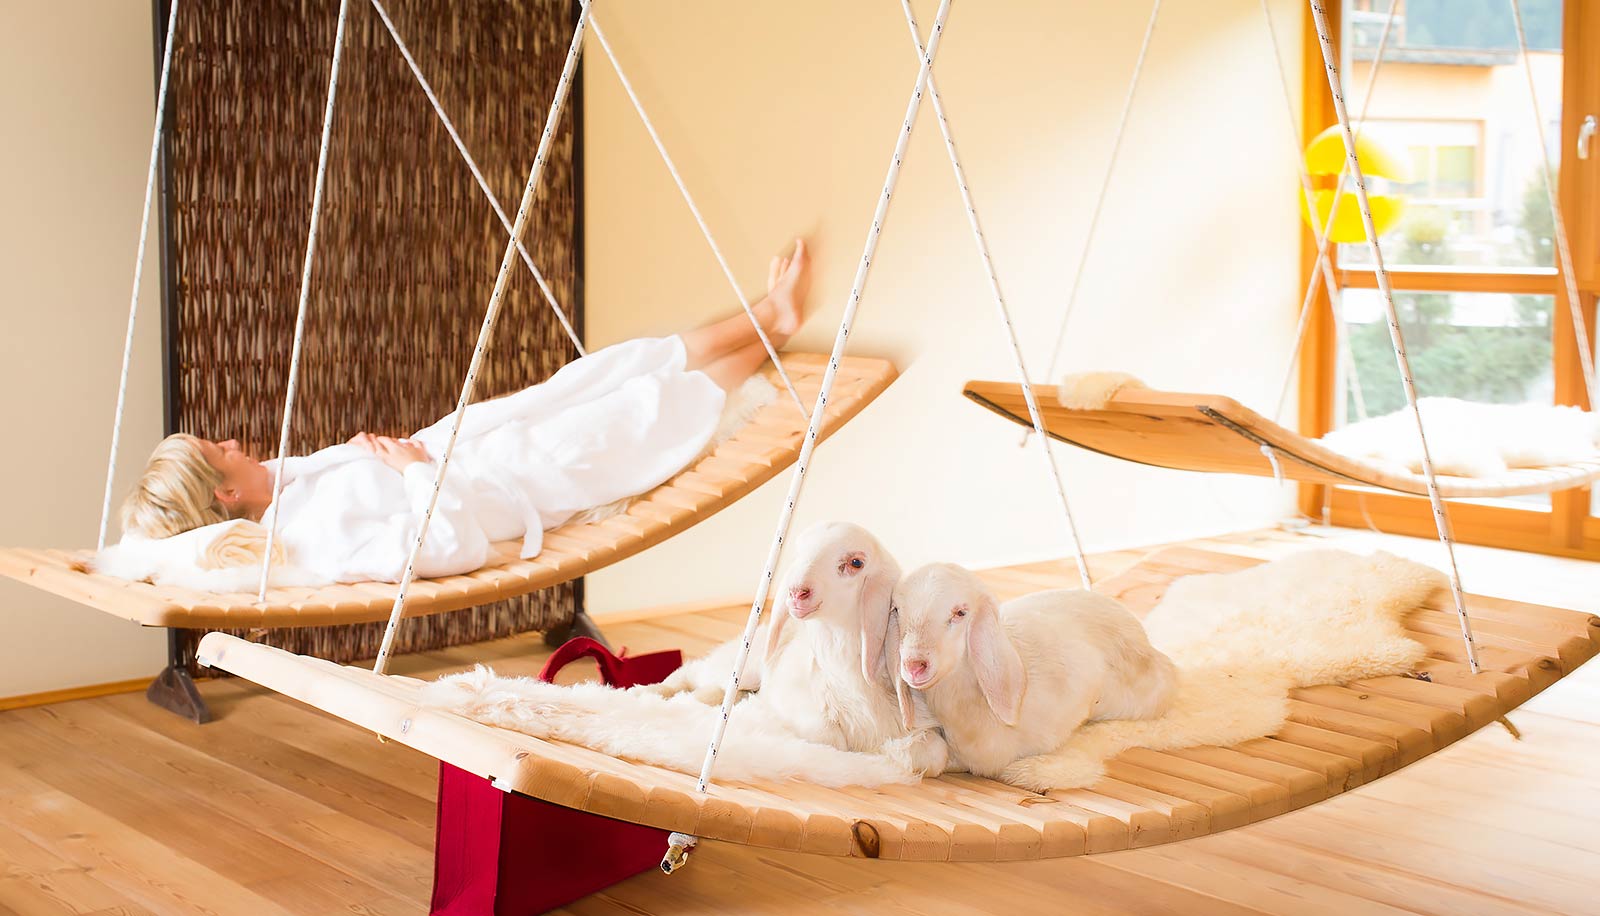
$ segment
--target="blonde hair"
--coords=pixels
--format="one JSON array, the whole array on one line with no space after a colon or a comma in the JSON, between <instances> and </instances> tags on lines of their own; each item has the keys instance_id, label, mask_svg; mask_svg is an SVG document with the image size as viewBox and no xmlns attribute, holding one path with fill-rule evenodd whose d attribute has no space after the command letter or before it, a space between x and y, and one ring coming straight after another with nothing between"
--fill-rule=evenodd
<instances>
[{"instance_id":1,"label":"blonde hair","mask_svg":"<svg viewBox=\"0 0 1600 916\"><path fill-rule=\"evenodd\" d=\"M124 533L155 539L170 537L195 528L228 520L235 517L216 497L215 491L224 481L223 473L207 462L196 437L185 434L174 434L164 439L152 453L145 470L122 505L120 519Z\"/></svg>"},{"instance_id":2,"label":"blonde hair","mask_svg":"<svg viewBox=\"0 0 1600 916\"><path fill-rule=\"evenodd\" d=\"M210 543L198 559L197 564L201 569L222 569L260 565L266 552L267 532L263 526L249 521L241 521L224 532ZM287 562L287 555L282 541L274 541L272 551L274 565L281 566Z\"/></svg>"}]
</instances>

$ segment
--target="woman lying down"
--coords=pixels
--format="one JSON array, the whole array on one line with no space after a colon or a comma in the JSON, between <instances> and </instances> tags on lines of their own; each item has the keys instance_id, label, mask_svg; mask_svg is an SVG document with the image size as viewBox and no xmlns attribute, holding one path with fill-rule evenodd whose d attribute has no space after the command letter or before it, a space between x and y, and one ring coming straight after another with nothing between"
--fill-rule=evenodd
<instances>
[{"instance_id":1,"label":"woman lying down","mask_svg":"<svg viewBox=\"0 0 1600 916\"><path fill-rule=\"evenodd\" d=\"M542 384L468 406L415 572L429 578L470 572L489 562L493 541L521 538L524 559L540 553L543 531L651 489L673 476L714 443L727 402L766 360L766 351L743 312L716 323L665 338L629 340L572 361ZM277 461L257 461L231 440L216 442L178 433L161 442L121 510L125 540L96 557L94 569L111 575L223 591L251 588L264 547L265 527L276 522L282 564L272 581L283 586L400 579L454 419L449 415L405 439L360 433L346 443L284 461L281 493L272 501ZM772 259L768 294L753 310L774 346L782 347L803 321L810 266L803 241L797 239L792 256Z\"/></svg>"}]
</instances>

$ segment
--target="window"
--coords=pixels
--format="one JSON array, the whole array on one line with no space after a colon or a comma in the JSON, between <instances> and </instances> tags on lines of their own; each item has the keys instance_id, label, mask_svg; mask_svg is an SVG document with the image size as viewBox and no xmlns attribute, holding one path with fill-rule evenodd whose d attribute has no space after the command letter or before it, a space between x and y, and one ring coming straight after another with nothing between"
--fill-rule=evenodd
<instances>
[{"instance_id":1,"label":"window","mask_svg":"<svg viewBox=\"0 0 1600 916\"><path fill-rule=\"evenodd\" d=\"M1360 113L1392 2L1398 5L1362 131L1411 169L1378 188L1405 197L1403 213L1381 240L1418 393L1500 403L1582 403L1583 388L1573 329L1556 263L1553 223L1543 184L1541 157L1557 169L1591 335L1600 280L1600 154L1584 159L1571 155L1583 117L1600 111L1600 74L1592 62L1600 48L1600 4L1574 4L1570 11L1558 0L1522 0L1534 84L1548 140L1540 146L1508 2L1504 0L1343 0L1336 26L1351 117ZM1337 355L1331 319L1313 323L1312 356L1303 364L1302 428L1316 436L1365 414L1376 416L1405 406L1369 250L1363 245L1339 245L1333 256L1348 355ZM1458 540L1600 559L1600 497L1575 491L1528 499L1452 503L1450 513ZM1349 488L1305 485L1301 509L1316 517L1326 508L1337 523L1432 537L1434 524L1425 499ZM1306 85L1307 139L1334 121L1315 36L1309 23ZM1308 233L1303 263L1308 276L1314 255Z\"/></svg>"}]
</instances>

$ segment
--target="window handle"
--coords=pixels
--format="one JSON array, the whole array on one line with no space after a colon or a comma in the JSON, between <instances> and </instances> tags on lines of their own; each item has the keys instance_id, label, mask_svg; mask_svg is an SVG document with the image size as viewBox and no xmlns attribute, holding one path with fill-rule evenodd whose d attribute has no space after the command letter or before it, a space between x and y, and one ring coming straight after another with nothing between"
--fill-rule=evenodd
<instances>
[{"instance_id":1,"label":"window handle","mask_svg":"<svg viewBox=\"0 0 1600 916\"><path fill-rule=\"evenodd\" d=\"M1591 141L1598 128L1596 116L1590 115L1583 120L1577 135L1577 155L1580 160L1588 160L1590 153Z\"/></svg>"}]
</instances>

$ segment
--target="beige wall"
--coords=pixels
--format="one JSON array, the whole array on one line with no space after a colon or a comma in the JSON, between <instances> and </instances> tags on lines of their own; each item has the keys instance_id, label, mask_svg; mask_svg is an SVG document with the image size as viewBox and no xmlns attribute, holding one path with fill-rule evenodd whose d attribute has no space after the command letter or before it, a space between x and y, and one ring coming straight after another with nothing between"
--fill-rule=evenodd
<instances>
[{"instance_id":1,"label":"beige wall","mask_svg":"<svg viewBox=\"0 0 1600 916\"><path fill-rule=\"evenodd\" d=\"M1275 401L1298 296L1296 177L1280 91L1256 0L1167 4L1074 319L1066 366L1127 369L1158 385L1226 392L1269 412ZM766 258L796 232L814 238L818 261L814 316L795 345L821 351L830 346L916 65L896 3L815 2L803 4L699 2L692 5L613 0L599 7L602 23L748 291L764 282ZM909 153L851 342L853 352L892 357L905 373L886 395L818 453L796 525L829 518L855 519L879 532L907 564L940 558L982 563L1063 555L1065 535L1037 455L1017 449L1017 432L959 397L962 380L1012 374L934 123L923 114ZM1023 0L1001 3L956 3L936 69L1033 374L1041 377L1149 6ZM588 332L597 345L703 321L736 305L608 67L596 52L585 71ZM1070 449L1060 451L1081 530L1090 547L1143 543L1203 531L1258 526L1290 511L1290 492L1267 481L1198 476L1136 467ZM590 604L598 613L647 603L748 595L758 575L786 477L693 531L589 579ZM1274 2L1291 72L1297 75L1301 4ZM921 0L915 5L926 29L936 4Z\"/></svg>"},{"instance_id":2,"label":"beige wall","mask_svg":"<svg viewBox=\"0 0 1600 916\"><path fill-rule=\"evenodd\" d=\"M153 110L150 4L101 0L92 3L44 4L5 0L0 3L0 118L6 139L0 152L0 396L6 440L0 456L0 545L92 546L97 528ZM162 631L147 631L0 579L0 697L153 675L162 664ZM148 261L124 442L128 467L138 466L160 435L159 271L155 257Z\"/></svg>"},{"instance_id":3,"label":"beige wall","mask_svg":"<svg viewBox=\"0 0 1600 916\"><path fill-rule=\"evenodd\" d=\"M0 544L85 546L95 531L152 106L148 7L137 2L55 6L0 0L6 28L0 31L0 112L12 141L0 149L6 218L0 220L1 388L11 447L0 451ZM1068 365L1130 369L1157 384L1224 391L1270 409L1290 331L1296 273L1295 183L1276 84L1253 0L1168 5L1075 318ZM796 231L813 238L819 259L813 318L796 345L819 351L830 344L915 65L895 4L695 2L694 6L615 0L601 6L603 21L747 288L758 289L768 255ZM1010 373L936 132L926 119L915 136L853 339L854 352L891 356L905 372L894 388L819 453L797 524L841 516L872 526L909 563L940 557L982 563L1062 554L1064 538L1036 456L1017 449L1015 433L958 397L961 380ZM1030 363L1041 374L1145 16L1143 4L963 3L952 17L938 72ZM589 334L597 344L700 322L732 308L733 300L599 54L586 72ZM1062 451L1083 534L1093 548L1264 523L1286 512L1290 494L1265 481L1193 477ZM0 581L0 696L150 675L160 666L162 636ZM595 609L748 594L760 567L783 484L777 482L692 532L590 579ZM155 260L147 273L124 453L135 465L161 433ZM1274 0L1289 49L1298 48L1299 4ZM916 4L926 25L934 5Z\"/></svg>"}]
</instances>

